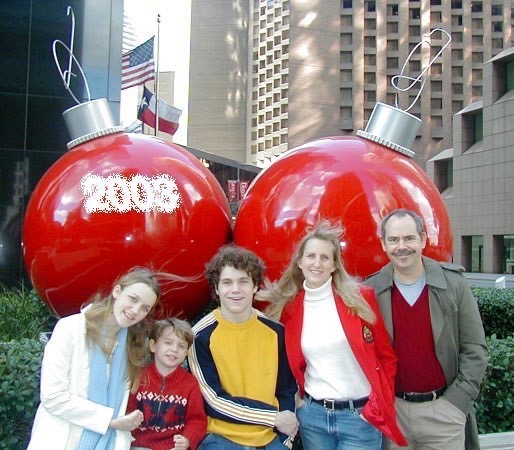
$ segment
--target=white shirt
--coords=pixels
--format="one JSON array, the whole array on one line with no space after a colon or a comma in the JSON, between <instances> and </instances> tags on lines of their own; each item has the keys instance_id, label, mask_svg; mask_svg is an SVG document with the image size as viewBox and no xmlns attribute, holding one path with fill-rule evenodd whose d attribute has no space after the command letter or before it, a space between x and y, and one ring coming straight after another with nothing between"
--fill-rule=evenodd
<instances>
[{"instance_id":1,"label":"white shirt","mask_svg":"<svg viewBox=\"0 0 514 450\"><path fill-rule=\"evenodd\" d=\"M351 349L339 318L332 289L332 278L322 286L315 289L311 289L304 285L305 292L304 305L304 313L301 343L302 351L307 363L305 374L305 391L315 399L354 400L369 396L371 388Z\"/></svg>"}]
</instances>

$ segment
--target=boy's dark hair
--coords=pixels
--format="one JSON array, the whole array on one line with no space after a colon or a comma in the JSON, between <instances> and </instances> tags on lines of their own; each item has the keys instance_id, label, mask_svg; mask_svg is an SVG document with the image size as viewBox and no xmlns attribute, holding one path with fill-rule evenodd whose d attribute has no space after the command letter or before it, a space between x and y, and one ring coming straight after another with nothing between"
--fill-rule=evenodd
<instances>
[{"instance_id":1,"label":"boy's dark hair","mask_svg":"<svg viewBox=\"0 0 514 450\"><path fill-rule=\"evenodd\" d=\"M206 277L211 287L213 298L218 298L215 290L218 285L220 279L220 275L223 268L228 266L246 273L251 277L255 286L260 286L263 279L264 263L259 257L252 252L244 248L233 244L222 246L206 266Z\"/></svg>"}]
</instances>

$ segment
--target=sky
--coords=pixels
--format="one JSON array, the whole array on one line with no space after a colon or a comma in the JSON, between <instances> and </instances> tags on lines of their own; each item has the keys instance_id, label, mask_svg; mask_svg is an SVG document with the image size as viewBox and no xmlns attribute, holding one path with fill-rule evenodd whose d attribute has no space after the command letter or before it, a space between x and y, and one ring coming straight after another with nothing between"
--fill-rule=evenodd
<instances>
[{"instance_id":1,"label":"sky","mask_svg":"<svg viewBox=\"0 0 514 450\"><path fill-rule=\"evenodd\" d=\"M132 24L139 45L157 33L157 15L160 14L159 39L160 43L159 60L159 71L175 71L175 80L174 105L183 111L179 121L179 127L174 136L175 143L187 145L187 118L189 71L189 45L191 0L124 0L124 10L125 14ZM133 87L121 91L121 103L120 120L122 125L126 126L131 124L137 117L137 106L139 102L137 87Z\"/></svg>"}]
</instances>

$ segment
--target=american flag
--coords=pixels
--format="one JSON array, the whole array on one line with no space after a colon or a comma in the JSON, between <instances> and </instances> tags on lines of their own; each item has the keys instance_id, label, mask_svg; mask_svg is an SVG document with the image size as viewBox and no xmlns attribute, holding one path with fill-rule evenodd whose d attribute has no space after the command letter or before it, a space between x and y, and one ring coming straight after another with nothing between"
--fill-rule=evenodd
<instances>
[{"instance_id":1,"label":"american flag","mask_svg":"<svg viewBox=\"0 0 514 450\"><path fill-rule=\"evenodd\" d=\"M127 88L143 84L147 81L155 79L154 56L154 36L139 46L123 55L122 58L122 71L121 88L122 90Z\"/></svg>"}]
</instances>

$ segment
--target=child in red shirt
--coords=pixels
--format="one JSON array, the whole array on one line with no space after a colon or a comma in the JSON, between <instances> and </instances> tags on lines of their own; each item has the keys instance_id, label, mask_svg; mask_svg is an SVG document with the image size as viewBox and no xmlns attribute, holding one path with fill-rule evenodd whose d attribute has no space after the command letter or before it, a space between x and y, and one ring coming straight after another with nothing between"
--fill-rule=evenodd
<instances>
[{"instance_id":1,"label":"child in red shirt","mask_svg":"<svg viewBox=\"0 0 514 450\"><path fill-rule=\"evenodd\" d=\"M196 449L206 432L207 422L203 404L203 399L196 378L181 366L193 341L191 326L185 321L173 318L157 321L153 324L149 338L149 347L154 360L142 370L138 385L132 389L126 413L136 410L143 411L144 419L139 428L134 429L132 434L135 439L132 443L132 447L144 448L154 450L179 450Z\"/></svg>"}]
</instances>

